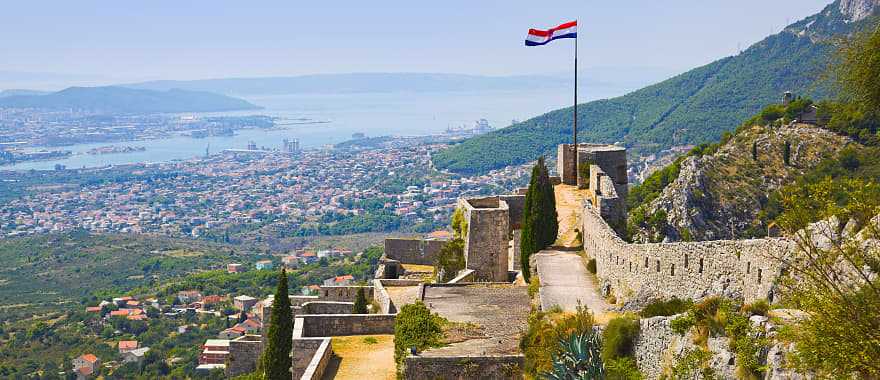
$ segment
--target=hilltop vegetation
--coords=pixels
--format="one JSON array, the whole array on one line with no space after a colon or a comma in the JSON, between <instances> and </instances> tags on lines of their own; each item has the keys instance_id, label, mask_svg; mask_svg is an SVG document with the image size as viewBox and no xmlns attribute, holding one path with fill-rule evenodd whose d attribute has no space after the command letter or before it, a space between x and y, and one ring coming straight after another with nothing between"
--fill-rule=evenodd
<instances>
[{"instance_id":1,"label":"hilltop vegetation","mask_svg":"<svg viewBox=\"0 0 880 380\"><path fill-rule=\"evenodd\" d=\"M628 147L632 156L640 156L665 150L677 146L717 141L725 131L731 131L745 119L760 111L764 105L777 101L785 90L790 90L814 99L828 99L836 93L823 76L834 52L833 39L872 24L877 17L851 22L852 15L842 14L839 1L830 5L822 12L790 26L780 33L769 37L733 57L728 57L690 71L665 81L617 98L586 103L579 106L579 140L601 143L622 143ZM505 166L528 162L543 154L554 154L557 144L569 141L572 121L570 107L548 113L509 127L467 140L435 155L434 163L439 168L467 174L482 173Z\"/></svg>"},{"instance_id":2,"label":"hilltop vegetation","mask_svg":"<svg viewBox=\"0 0 880 380\"><path fill-rule=\"evenodd\" d=\"M687 240L710 240L726 238L758 237L776 233L777 220L786 212L785 197L800 196L803 202L810 202L819 188L832 193L838 207L846 207L852 194L864 184L880 183L880 162L876 158L880 150L880 93L877 82L880 66L877 52L880 47L880 26L873 26L842 45L838 55L842 62L833 69L843 90L841 102L824 101L814 105L809 99L797 98L786 104L772 104L741 125L734 134L726 133L718 143L696 148L689 154L676 159L673 164L653 174L630 192L629 206L628 237L636 241ZM810 120L807 125L797 119Z\"/></svg>"},{"instance_id":3,"label":"hilltop vegetation","mask_svg":"<svg viewBox=\"0 0 880 380\"><path fill-rule=\"evenodd\" d=\"M44 312L62 310L78 305L82 299L87 299L97 294L112 294L126 291L139 286L154 287L171 279L199 270L218 267L231 261L251 262L258 257L240 247L208 243L192 240L167 238L142 235L93 235L75 232L67 234L58 234L0 240L0 258L5 264L0 270L0 307L3 311L0 321L32 316Z\"/></svg>"}]
</instances>

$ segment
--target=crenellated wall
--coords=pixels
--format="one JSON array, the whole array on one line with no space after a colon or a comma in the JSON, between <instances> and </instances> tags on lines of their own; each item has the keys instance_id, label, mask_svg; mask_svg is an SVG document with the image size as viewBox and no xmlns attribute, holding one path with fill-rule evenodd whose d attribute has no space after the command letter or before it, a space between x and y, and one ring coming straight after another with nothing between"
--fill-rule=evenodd
<instances>
[{"instance_id":1,"label":"crenellated wall","mask_svg":"<svg viewBox=\"0 0 880 380\"><path fill-rule=\"evenodd\" d=\"M360 288L364 288L366 298L369 299L373 298L373 286L320 286L320 300L323 301L350 302L354 302L356 298L357 292Z\"/></svg>"},{"instance_id":2,"label":"crenellated wall","mask_svg":"<svg viewBox=\"0 0 880 380\"><path fill-rule=\"evenodd\" d=\"M625 301L634 297L645 298L668 298L672 297L698 299L711 295L722 295L734 298L741 298L748 302L760 299L773 299L774 282L779 275L781 267L771 256L785 254L795 247L791 241L780 238L645 244L630 244L623 241L605 221L593 205L587 204L583 211L582 219L585 251L596 259L597 275L619 300Z\"/></svg>"}]
</instances>

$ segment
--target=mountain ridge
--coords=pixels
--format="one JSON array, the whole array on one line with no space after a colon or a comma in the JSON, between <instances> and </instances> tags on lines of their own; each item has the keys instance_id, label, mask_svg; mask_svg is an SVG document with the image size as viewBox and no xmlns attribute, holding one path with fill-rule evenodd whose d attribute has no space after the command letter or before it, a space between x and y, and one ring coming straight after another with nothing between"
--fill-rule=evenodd
<instances>
[{"instance_id":1,"label":"mountain ridge","mask_svg":"<svg viewBox=\"0 0 880 380\"><path fill-rule=\"evenodd\" d=\"M877 17L864 15L865 9L875 16L879 0L848 0L845 4L838 0L820 12L795 23L755 44L735 56L726 57L617 98L578 104L579 141L624 144L630 151L632 173L645 172L652 163L674 153L673 148L713 141L768 104L778 101L786 90L816 99L834 97L835 91L823 74L827 69L833 49L831 41L875 21ZM567 142L570 137L572 111L570 107L552 111L506 128L466 140L434 155L434 164L439 168L463 174L479 174L510 165L522 164L542 155L552 154L557 144Z\"/></svg>"},{"instance_id":2,"label":"mountain ridge","mask_svg":"<svg viewBox=\"0 0 880 380\"><path fill-rule=\"evenodd\" d=\"M102 87L70 87L60 91L42 95L36 94L14 95L0 98L0 108L72 109L85 110L102 113L136 114L145 113L212 112L246 110L257 110L259 107L244 100L208 92L173 89L165 91L134 89L116 86L104 86Z\"/></svg>"},{"instance_id":3,"label":"mountain ridge","mask_svg":"<svg viewBox=\"0 0 880 380\"><path fill-rule=\"evenodd\" d=\"M458 74L431 73L347 73L343 74L315 74L295 76L255 77L224 78L189 80L161 80L119 85L128 88L159 90L165 90L173 88L229 94L254 94L265 95L286 94L392 92L403 91L412 92L461 91L486 90L520 90L530 88L555 88L572 86L567 78L547 75L489 76Z\"/></svg>"}]
</instances>

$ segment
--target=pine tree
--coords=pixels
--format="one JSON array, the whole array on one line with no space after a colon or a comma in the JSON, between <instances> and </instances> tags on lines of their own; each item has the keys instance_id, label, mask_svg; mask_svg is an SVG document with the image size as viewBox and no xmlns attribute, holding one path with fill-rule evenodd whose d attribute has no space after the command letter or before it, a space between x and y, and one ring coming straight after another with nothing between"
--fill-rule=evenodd
<instances>
[{"instance_id":1,"label":"pine tree","mask_svg":"<svg viewBox=\"0 0 880 380\"><path fill-rule=\"evenodd\" d=\"M277 289L275 294L270 316L270 322L267 332L266 346L261 357L258 372L266 380L290 379L292 363L291 354L292 348L293 320L288 290L288 282L286 270L282 269L280 273Z\"/></svg>"},{"instance_id":2,"label":"pine tree","mask_svg":"<svg viewBox=\"0 0 880 380\"><path fill-rule=\"evenodd\" d=\"M365 295L365 291L363 287L358 289L353 307L352 314L368 314L367 305L367 300Z\"/></svg>"}]
</instances>

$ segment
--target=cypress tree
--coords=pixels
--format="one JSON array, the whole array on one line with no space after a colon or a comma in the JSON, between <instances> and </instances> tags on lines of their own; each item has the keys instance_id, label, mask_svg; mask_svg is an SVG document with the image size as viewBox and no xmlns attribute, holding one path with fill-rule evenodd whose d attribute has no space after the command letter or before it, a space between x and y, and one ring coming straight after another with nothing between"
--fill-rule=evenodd
<instances>
[{"instance_id":1,"label":"cypress tree","mask_svg":"<svg viewBox=\"0 0 880 380\"><path fill-rule=\"evenodd\" d=\"M355 314L368 314L367 306L367 302L364 289L365 288L361 287L357 291L352 313Z\"/></svg>"},{"instance_id":2,"label":"cypress tree","mask_svg":"<svg viewBox=\"0 0 880 380\"><path fill-rule=\"evenodd\" d=\"M538 162L541 171L538 183L542 197L540 206L537 211L539 216L537 221L542 227L542 238L540 248L543 249L554 244L558 235L558 220L557 215L554 189L549 177L549 172L542 157Z\"/></svg>"},{"instance_id":3,"label":"cypress tree","mask_svg":"<svg viewBox=\"0 0 880 380\"><path fill-rule=\"evenodd\" d=\"M291 355L292 347L293 320L288 290L288 281L286 271L282 268L280 275L270 315L270 322L267 332L266 346L261 357L258 372L266 380L290 379L292 363Z\"/></svg>"},{"instance_id":4,"label":"cypress tree","mask_svg":"<svg viewBox=\"0 0 880 380\"><path fill-rule=\"evenodd\" d=\"M786 141L783 147L783 160L785 165L787 166L791 165L790 164L791 144L787 141Z\"/></svg>"},{"instance_id":5,"label":"cypress tree","mask_svg":"<svg viewBox=\"0 0 880 380\"><path fill-rule=\"evenodd\" d=\"M525 280L528 281L530 276L529 262L529 258L533 253L537 252L533 225L534 219L532 210L536 199L535 193L537 189L536 183L540 174L537 164L532 170L529 187L528 187L524 203L521 226L521 241L520 243L522 272Z\"/></svg>"},{"instance_id":6,"label":"cypress tree","mask_svg":"<svg viewBox=\"0 0 880 380\"><path fill-rule=\"evenodd\" d=\"M522 230L522 237L520 246L521 252L521 262L525 279L528 280L530 275L528 260L531 255L553 244L557 238L558 230L558 223L555 202L555 194L549 176L549 172L544 162L545 158L541 157L533 168L529 186L526 196L523 213Z\"/></svg>"}]
</instances>

